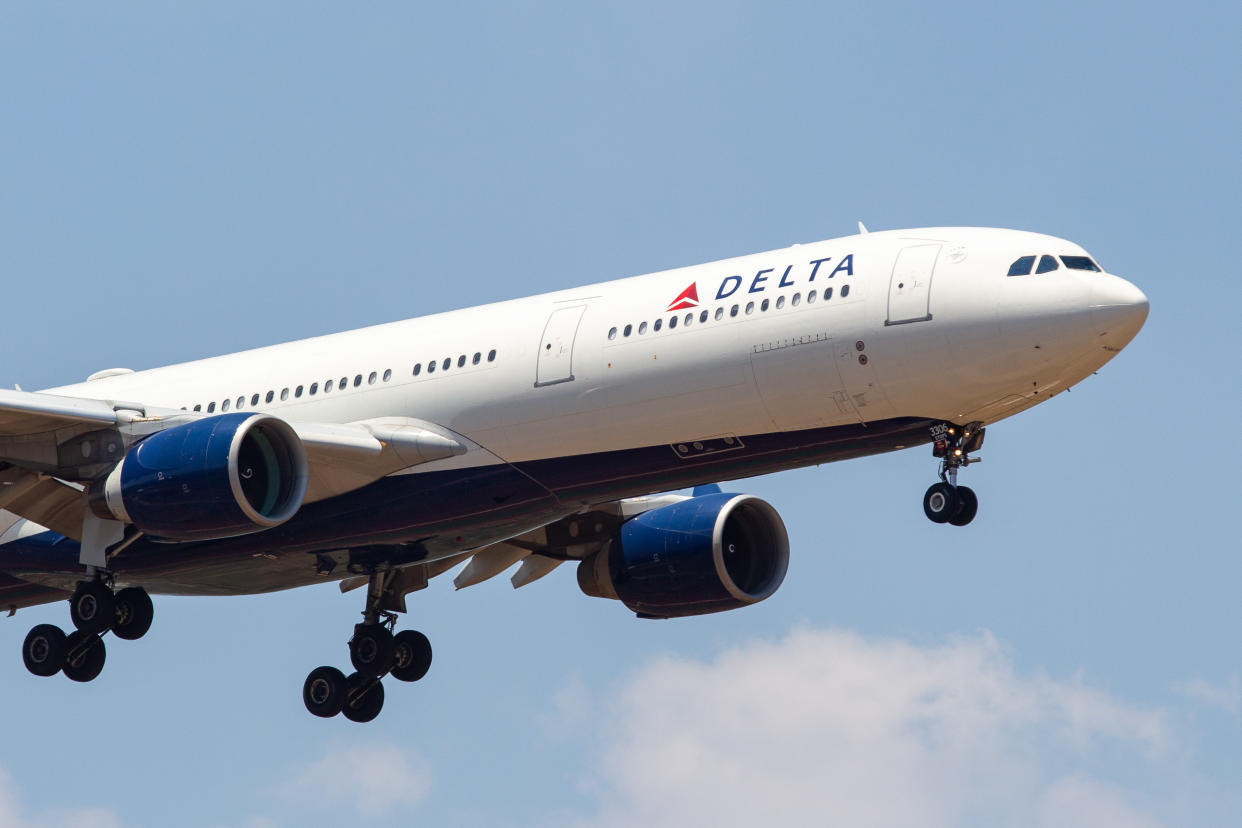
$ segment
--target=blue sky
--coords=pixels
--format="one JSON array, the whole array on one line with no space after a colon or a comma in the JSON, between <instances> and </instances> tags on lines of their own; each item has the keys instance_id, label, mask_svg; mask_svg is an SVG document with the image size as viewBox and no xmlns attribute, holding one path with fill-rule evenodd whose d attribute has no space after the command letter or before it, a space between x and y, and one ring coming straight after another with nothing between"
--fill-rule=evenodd
<instances>
[{"instance_id":1,"label":"blue sky","mask_svg":"<svg viewBox=\"0 0 1242 828\"><path fill-rule=\"evenodd\" d=\"M932 825L1221 825L1242 811L1242 603L1238 496L1237 237L1242 13L1228 4L1043 3L1012 10L987 5L663 3L456 7L404 4L9 5L0 10L0 242L4 293L0 383L35 388L74 382L103 367L147 367L468 305L847 234L861 218L873 229L949 224L1015 227L1070 237L1150 295L1148 326L1121 356L1071 393L989 430L984 462L966 473L983 506L966 531L931 526L918 506L936 467L923 449L741 482L782 511L794 546L788 580L772 600L736 613L664 623L639 622L617 604L581 596L569 566L516 593L503 578L455 594L447 577L413 597L404 625L423 629L435 644L435 666L418 686L392 686L383 716L370 728L309 717L298 696L308 669L341 663L360 599L329 586L243 599L156 598L157 624L141 643L112 642L104 675L88 687L26 675L17 653L32 623L68 624L64 606L37 607L0 623L0 825L277 826L382 819L461 825L753 824Z\"/></svg>"}]
</instances>

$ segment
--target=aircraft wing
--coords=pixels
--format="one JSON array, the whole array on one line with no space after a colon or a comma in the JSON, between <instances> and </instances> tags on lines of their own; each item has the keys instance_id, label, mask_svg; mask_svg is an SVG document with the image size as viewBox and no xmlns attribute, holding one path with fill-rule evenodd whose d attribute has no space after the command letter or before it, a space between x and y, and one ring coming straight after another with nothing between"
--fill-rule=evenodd
<instances>
[{"instance_id":1,"label":"aircraft wing","mask_svg":"<svg viewBox=\"0 0 1242 828\"><path fill-rule=\"evenodd\" d=\"M130 402L91 399L0 389L0 508L80 541L86 504L82 484L109 471L130 446L153 433L211 415L177 409L163 409ZM309 479L304 502L312 502L348 492L406 468L467 452L471 445L465 439L431 423L403 417L388 417L343 424L287 421L301 440L307 459Z\"/></svg>"},{"instance_id":2,"label":"aircraft wing","mask_svg":"<svg viewBox=\"0 0 1242 828\"><path fill-rule=\"evenodd\" d=\"M380 609L405 613L405 595L428 586L429 580L464 562L464 566L453 580L456 590L475 585L496 576L520 562L510 581L515 589L530 584L548 574L567 561L576 562L588 557L613 538L622 523L645 512L689 499L685 495L662 494L611 501L594 505L562 519L508 539L445 559L398 568L386 573ZM369 576L342 579L339 586L345 592L368 585ZM718 486L696 489L696 494L710 489L719 492Z\"/></svg>"}]
</instances>

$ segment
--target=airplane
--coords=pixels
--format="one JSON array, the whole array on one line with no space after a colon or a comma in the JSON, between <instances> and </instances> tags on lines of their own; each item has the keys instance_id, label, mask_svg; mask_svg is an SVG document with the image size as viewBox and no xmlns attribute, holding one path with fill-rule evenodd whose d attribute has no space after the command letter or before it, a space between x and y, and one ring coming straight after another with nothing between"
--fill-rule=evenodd
<instances>
[{"instance_id":1,"label":"airplane","mask_svg":"<svg viewBox=\"0 0 1242 828\"><path fill-rule=\"evenodd\" d=\"M0 608L9 611L68 598L72 632L40 623L23 640L23 662L32 674L90 682L105 665L104 635L138 640L153 623L152 595L233 595L263 593L330 581L365 592L362 617L348 642L352 673L326 665L309 672L302 699L311 714L370 722L384 705L384 677L416 682L431 667L431 643L417 630L395 631L408 595L454 567L459 590L518 566L511 583L522 588L571 561L583 593L618 601L641 618L673 618L737 609L769 598L783 582L789 558L789 538L777 509L754 495L721 492L716 482L931 444L938 475L923 497L924 514L934 523L965 527L976 515L979 497L957 477L976 460L988 426L1045 401L1096 372L1135 337L1149 313L1146 295L1070 241L1033 232L980 228L928 228L854 235L147 370L106 369L77 384L34 392L0 390Z\"/></svg>"}]
</instances>

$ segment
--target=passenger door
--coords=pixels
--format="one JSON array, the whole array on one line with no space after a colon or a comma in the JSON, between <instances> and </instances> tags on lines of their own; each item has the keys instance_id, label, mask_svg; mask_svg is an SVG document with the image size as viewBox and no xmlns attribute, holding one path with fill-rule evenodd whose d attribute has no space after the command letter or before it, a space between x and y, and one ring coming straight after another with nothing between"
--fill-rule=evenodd
<instances>
[{"instance_id":1,"label":"passenger door","mask_svg":"<svg viewBox=\"0 0 1242 828\"><path fill-rule=\"evenodd\" d=\"M899 252L891 274L886 326L932 320L930 305L930 290L934 269L941 247L939 243L925 243L904 248Z\"/></svg>"},{"instance_id":2,"label":"passenger door","mask_svg":"<svg viewBox=\"0 0 1242 828\"><path fill-rule=\"evenodd\" d=\"M539 349L536 374L535 387L540 387L573 381L574 377L572 367L573 349L577 332L586 304L555 309L546 323Z\"/></svg>"}]
</instances>

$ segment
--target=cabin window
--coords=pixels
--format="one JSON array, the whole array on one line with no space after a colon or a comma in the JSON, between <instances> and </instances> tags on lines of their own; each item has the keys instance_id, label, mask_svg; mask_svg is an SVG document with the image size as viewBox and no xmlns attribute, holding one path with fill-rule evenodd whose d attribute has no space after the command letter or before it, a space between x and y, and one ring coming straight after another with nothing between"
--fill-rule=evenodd
<instances>
[{"instance_id":1,"label":"cabin window","mask_svg":"<svg viewBox=\"0 0 1242 828\"><path fill-rule=\"evenodd\" d=\"M745 314L749 315L753 313L755 306L755 302L751 301L747 303L745 310Z\"/></svg>"},{"instance_id":2,"label":"cabin window","mask_svg":"<svg viewBox=\"0 0 1242 828\"><path fill-rule=\"evenodd\" d=\"M814 303L817 299L817 290L811 290L808 294L807 299L808 303Z\"/></svg>"},{"instance_id":3,"label":"cabin window","mask_svg":"<svg viewBox=\"0 0 1242 828\"><path fill-rule=\"evenodd\" d=\"M334 388L334 381L330 379L327 381L325 381L323 388L325 393L331 392Z\"/></svg>"},{"instance_id":4,"label":"cabin window","mask_svg":"<svg viewBox=\"0 0 1242 828\"><path fill-rule=\"evenodd\" d=\"M678 317L673 316L670 317L668 327L669 325L670 330L676 328L678 323Z\"/></svg>"},{"instance_id":5,"label":"cabin window","mask_svg":"<svg viewBox=\"0 0 1242 828\"><path fill-rule=\"evenodd\" d=\"M281 401L286 401L289 397L290 389L286 387L282 389L280 396Z\"/></svg>"},{"instance_id":6,"label":"cabin window","mask_svg":"<svg viewBox=\"0 0 1242 828\"><path fill-rule=\"evenodd\" d=\"M831 299L833 294L833 287L827 287L823 289L823 298L825 302Z\"/></svg>"},{"instance_id":7,"label":"cabin window","mask_svg":"<svg viewBox=\"0 0 1242 828\"><path fill-rule=\"evenodd\" d=\"M639 335L645 334L647 327L647 323L648 322L644 321L639 324L638 331Z\"/></svg>"},{"instance_id":8,"label":"cabin window","mask_svg":"<svg viewBox=\"0 0 1242 828\"><path fill-rule=\"evenodd\" d=\"M608 340L615 340L617 335L618 331L617 327L613 326L610 330L608 334ZM477 357L477 353L475 362L478 363Z\"/></svg>"},{"instance_id":9,"label":"cabin window","mask_svg":"<svg viewBox=\"0 0 1242 828\"><path fill-rule=\"evenodd\" d=\"M303 386L300 385L296 387L294 394L296 398L300 398L303 394Z\"/></svg>"},{"instance_id":10,"label":"cabin window","mask_svg":"<svg viewBox=\"0 0 1242 828\"><path fill-rule=\"evenodd\" d=\"M472 364L476 365L480 364L481 358L481 352L476 352L473 356L472 360ZM615 327L612 332L615 334Z\"/></svg>"},{"instance_id":11,"label":"cabin window","mask_svg":"<svg viewBox=\"0 0 1242 828\"><path fill-rule=\"evenodd\" d=\"M221 407L221 412L226 412L230 410L231 404L231 400L227 399L222 402Z\"/></svg>"},{"instance_id":12,"label":"cabin window","mask_svg":"<svg viewBox=\"0 0 1242 828\"><path fill-rule=\"evenodd\" d=\"M464 367L467 358L464 354L459 356L457 364L458 367Z\"/></svg>"},{"instance_id":13,"label":"cabin window","mask_svg":"<svg viewBox=\"0 0 1242 828\"><path fill-rule=\"evenodd\" d=\"M708 311L706 310L701 311L699 320L700 324L706 323L708 320Z\"/></svg>"},{"instance_id":14,"label":"cabin window","mask_svg":"<svg viewBox=\"0 0 1242 828\"><path fill-rule=\"evenodd\" d=\"M795 307L799 305L801 301L801 293L795 293L791 300L791 305Z\"/></svg>"},{"instance_id":15,"label":"cabin window","mask_svg":"<svg viewBox=\"0 0 1242 828\"><path fill-rule=\"evenodd\" d=\"M494 361L497 353L495 349L494 349L489 352L488 357L488 362Z\"/></svg>"},{"instance_id":16,"label":"cabin window","mask_svg":"<svg viewBox=\"0 0 1242 828\"><path fill-rule=\"evenodd\" d=\"M777 298L775 306L778 310L783 308L785 304L785 297L782 295Z\"/></svg>"},{"instance_id":17,"label":"cabin window","mask_svg":"<svg viewBox=\"0 0 1242 828\"><path fill-rule=\"evenodd\" d=\"M208 404L207 409L207 413L214 413L216 409L216 403L213 401Z\"/></svg>"},{"instance_id":18,"label":"cabin window","mask_svg":"<svg viewBox=\"0 0 1242 828\"><path fill-rule=\"evenodd\" d=\"M309 394L312 396L316 395L318 391L319 385L317 382L310 384L309 390Z\"/></svg>"},{"instance_id":19,"label":"cabin window","mask_svg":"<svg viewBox=\"0 0 1242 828\"><path fill-rule=\"evenodd\" d=\"M433 360L434 361L429 361L427 368L428 373L435 372L437 363Z\"/></svg>"},{"instance_id":20,"label":"cabin window","mask_svg":"<svg viewBox=\"0 0 1242 828\"><path fill-rule=\"evenodd\" d=\"M452 362L452 358L450 357L448 358L444 358L441 365L441 371L448 370L451 366Z\"/></svg>"},{"instance_id":21,"label":"cabin window","mask_svg":"<svg viewBox=\"0 0 1242 828\"><path fill-rule=\"evenodd\" d=\"M419 376L421 372L421 363L417 364L413 368L413 376Z\"/></svg>"},{"instance_id":22,"label":"cabin window","mask_svg":"<svg viewBox=\"0 0 1242 828\"><path fill-rule=\"evenodd\" d=\"M850 290L850 286L848 284L841 286L840 296L843 298L848 297Z\"/></svg>"},{"instance_id":23,"label":"cabin window","mask_svg":"<svg viewBox=\"0 0 1242 828\"><path fill-rule=\"evenodd\" d=\"M628 324L624 326L623 335L625 337L630 337L632 330L632 325Z\"/></svg>"},{"instance_id":24,"label":"cabin window","mask_svg":"<svg viewBox=\"0 0 1242 828\"><path fill-rule=\"evenodd\" d=\"M765 298L762 302L760 306L760 312L766 312L769 308L769 299Z\"/></svg>"},{"instance_id":25,"label":"cabin window","mask_svg":"<svg viewBox=\"0 0 1242 828\"><path fill-rule=\"evenodd\" d=\"M739 305L734 304L731 308L729 313L730 317L736 317L739 312Z\"/></svg>"},{"instance_id":26,"label":"cabin window","mask_svg":"<svg viewBox=\"0 0 1242 828\"><path fill-rule=\"evenodd\" d=\"M653 324L653 332L659 332L662 327L662 318L657 318Z\"/></svg>"},{"instance_id":27,"label":"cabin window","mask_svg":"<svg viewBox=\"0 0 1242 828\"><path fill-rule=\"evenodd\" d=\"M714 317L715 321L720 321L724 315L724 307L718 307L715 312Z\"/></svg>"},{"instance_id":28,"label":"cabin window","mask_svg":"<svg viewBox=\"0 0 1242 828\"><path fill-rule=\"evenodd\" d=\"M391 379L392 375L392 369L386 369L383 375L383 381L388 383Z\"/></svg>"},{"instance_id":29,"label":"cabin window","mask_svg":"<svg viewBox=\"0 0 1242 828\"><path fill-rule=\"evenodd\" d=\"M275 396L275 392L273 390L269 390L266 394L265 398L265 402L269 403L273 402Z\"/></svg>"},{"instance_id":30,"label":"cabin window","mask_svg":"<svg viewBox=\"0 0 1242 828\"><path fill-rule=\"evenodd\" d=\"M196 413L201 411L201 404L198 404L194 405L193 409Z\"/></svg>"}]
</instances>

